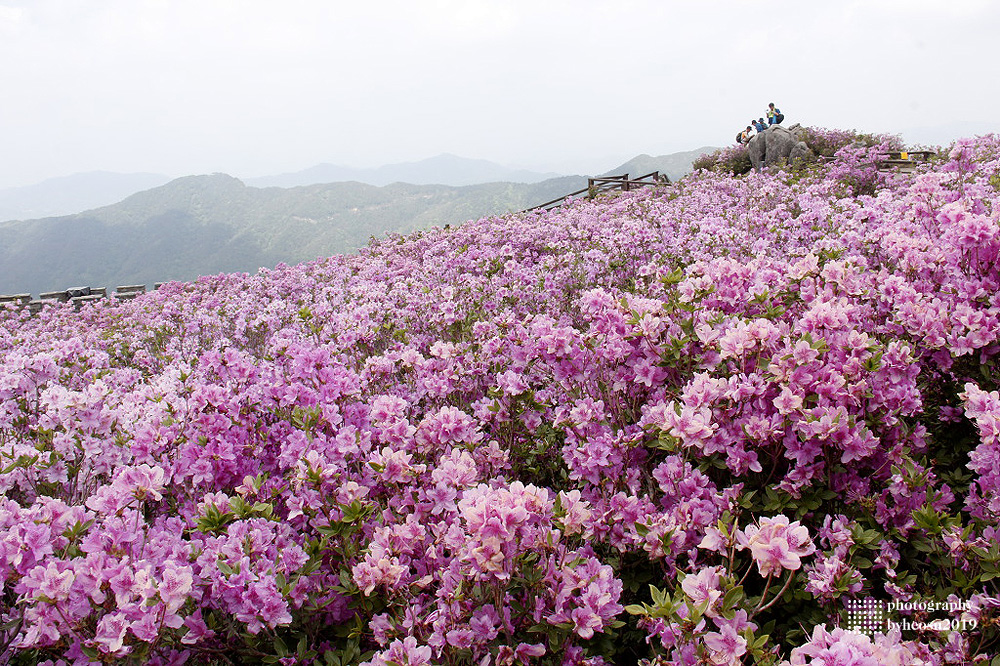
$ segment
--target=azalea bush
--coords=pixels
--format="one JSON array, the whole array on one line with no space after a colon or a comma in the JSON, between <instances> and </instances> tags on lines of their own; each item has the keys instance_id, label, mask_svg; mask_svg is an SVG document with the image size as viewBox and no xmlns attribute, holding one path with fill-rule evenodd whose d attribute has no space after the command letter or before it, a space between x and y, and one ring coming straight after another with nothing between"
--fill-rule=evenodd
<instances>
[{"instance_id":1,"label":"azalea bush","mask_svg":"<svg viewBox=\"0 0 1000 666\"><path fill-rule=\"evenodd\" d=\"M129 303L0 311L0 650L7 663L416 664L902 664L991 663L1000 648L1000 534L1000 206L1000 139L990 136L958 143L947 158L915 173L885 173L871 167L882 145L842 147L829 164L793 174L774 169L738 177L702 169L676 184L373 242L357 255L166 286ZM858 626L858 603L893 609L878 627Z\"/></svg>"},{"instance_id":2,"label":"azalea bush","mask_svg":"<svg viewBox=\"0 0 1000 666\"><path fill-rule=\"evenodd\" d=\"M743 175L754 169L749 157L747 146L743 144L736 144L700 156L692 164L693 170L706 170L735 175Z\"/></svg>"},{"instance_id":3,"label":"azalea bush","mask_svg":"<svg viewBox=\"0 0 1000 666\"><path fill-rule=\"evenodd\" d=\"M856 148L870 148L883 145L887 150L897 151L906 149L901 136L858 132L854 130L832 129L816 127L803 127L802 139L816 156L831 158L837 155L838 151L848 146L852 146Z\"/></svg>"}]
</instances>

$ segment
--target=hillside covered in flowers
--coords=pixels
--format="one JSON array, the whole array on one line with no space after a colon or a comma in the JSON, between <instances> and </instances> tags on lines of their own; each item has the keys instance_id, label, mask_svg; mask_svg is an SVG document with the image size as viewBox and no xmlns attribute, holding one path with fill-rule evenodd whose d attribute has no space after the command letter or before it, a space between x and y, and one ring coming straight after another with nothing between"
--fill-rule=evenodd
<instances>
[{"instance_id":1,"label":"hillside covered in flowers","mask_svg":"<svg viewBox=\"0 0 1000 666\"><path fill-rule=\"evenodd\" d=\"M876 165L894 140L812 129L813 148L827 160L738 175L739 148L718 155L677 184L570 203L559 210L470 221L460 227L376 240L358 255L168 285L131 303L47 308L38 316L8 307L0 321L0 661L24 664L635 664L988 664L1000 651L1000 534L1000 137L965 140L913 173L879 172ZM883 609L877 627L857 625L858 603Z\"/></svg>"}]
</instances>

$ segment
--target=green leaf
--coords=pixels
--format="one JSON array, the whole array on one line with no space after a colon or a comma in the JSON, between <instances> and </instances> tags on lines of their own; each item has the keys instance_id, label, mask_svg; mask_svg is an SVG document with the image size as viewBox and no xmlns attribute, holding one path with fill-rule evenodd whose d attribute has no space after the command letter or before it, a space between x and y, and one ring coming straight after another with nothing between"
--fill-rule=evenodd
<instances>
[{"instance_id":1,"label":"green leaf","mask_svg":"<svg viewBox=\"0 0 1000 666\"><path fill-rule=\"evenodd\" d=\"M657 588L651 584L649 586L652 600L656 606L662 606L666 604L666 600L667 596L666 591L661 591Z\"/></svg>"},{"instance_id":2,"label":"green leaf","mask_svg":"<svg viewBox=\"0 0 1000 666\"><path fill-rule=\"evenodd\" d=\"M273 515L273 505L261 502L257 502L252 506L252 511L268 519L270 519Z\"/></svg>"},{"instance_id":3,"label":"green leaf","mask_svg":"<svg viewBox=\"0 0 1000 666\"><path fill-rule=\"evenodd\" d=\"M693 624L697 625L706 612L711 600L707 598L705 601L693 608L690 602L686 603L689 610L688 621Z\"/></svg>"},{"instance_id":4,"label":"green leaf","mask_svg":"<svg viewBox=\"0 0 1000 666\"><path fill-rule=\"evenodd\" d=\"M102 661L100 651L94 647L81 644L80 647L81 651L89 658L93 661Z\"/></svg>"},{"instance_id":5,"label":"green leaf","mask_svg":"<svg viewBox=\"0 0 1000 666\"><path fill-rule=\"evenodd\" d=\"M672 271L668 274L661 277L662 282L666 284L674 284L678 283L682 281L684 277L684 272L683 268L679 267Z\"/></svg>"},{"instance_id":6,"label":"green leaf","mask_svg":"<svg viewBox=\"0 0 1000 666\"><path fill-rule=\"evenodd\" d=\"M744 594L742 586L736 586L728 591L723 598L722 603L722 609L725 611L729 610L735 607L744 596Z\"/></svg>"}]
</instances>

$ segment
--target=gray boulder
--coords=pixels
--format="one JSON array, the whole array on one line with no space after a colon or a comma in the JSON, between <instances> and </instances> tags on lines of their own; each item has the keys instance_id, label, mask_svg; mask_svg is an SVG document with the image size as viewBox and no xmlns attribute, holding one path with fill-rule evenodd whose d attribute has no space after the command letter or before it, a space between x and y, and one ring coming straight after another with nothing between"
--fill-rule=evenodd
<instances>
[{"instance_id":1,"label":"gray boulder","mask_svg":"<svg viewBox=\"0 0 1000 666\"><path fill-rule=\"evenodd\" d=\"M793 147L790 154L789 153L788 161L792 163L796 162L798 160L802 160L813 157L814 155L808 145L803 141L798 141Z\"/></svg>"},{"instance_id":2,"label":"gray boulder","mask_svg":"<svg viewBox=\"0 0 1000 666\"><path fill-rule=\"evenodd\" d=\"M786 128L780 125L773 125L763 132L757 134L747 145L748 155L754 168L758 170L764 167L771 166L781 161L792 161L809 157L813 154L803 140L805 131L798 123Z\"/></svg>"},{"instance_id":3,"label":"gray boulder","mask_svg":"<svg viewBox=\"0 0 1000 666\"><path fill-rule=\"evenodd\" d=\"M771 130L771 128L764 132L759 132L751 139L747 145L748 157L755 170L759 170L764 163L765 159L766 141L765 134Z\"/></svg>"}]
</instances>

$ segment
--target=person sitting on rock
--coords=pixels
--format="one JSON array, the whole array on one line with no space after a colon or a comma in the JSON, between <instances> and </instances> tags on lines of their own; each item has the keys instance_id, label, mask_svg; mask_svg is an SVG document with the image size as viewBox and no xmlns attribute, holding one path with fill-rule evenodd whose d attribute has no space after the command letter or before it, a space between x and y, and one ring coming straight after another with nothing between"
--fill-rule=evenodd
<instances>
[{"instance_id":1,"label":"person sitting on rock","mask_svg":"<svg viewBox=\"0 0 1000 666\"><path fill-rule=\"evenodd\" d=\"M758 118L760 119L752 121L752 123L757 132L762 132L766 130L767 126L765 123L763 118Z\"/></svg>"},{"instance_id":2,"label":"person sitting on rock","mask_svg":"<svg viewBox=\"0 0 1000 666\"><path fill-rule=\"evenodd\" d=\"M775 107L775 103L771 102L767 111L768 124L771 125L779 124L783 121L784 117L781 113L779 109Z\"/></svg>"},{"instance_id":3,"label":"person sitting on rock","mask_svg":"<svg viewBox=\"0 0 1000 666\"><path fill-rule=\"evenodd\" d=\"M741 136L741 143L745 145L749 143L752 138L756 135L756 131L750 124L744 131Z\"/></svg>"}]
</instances>

